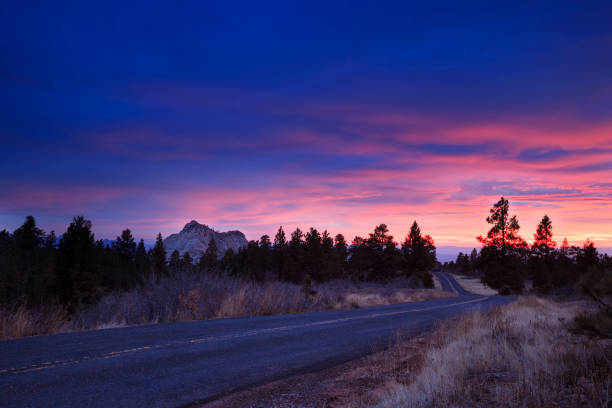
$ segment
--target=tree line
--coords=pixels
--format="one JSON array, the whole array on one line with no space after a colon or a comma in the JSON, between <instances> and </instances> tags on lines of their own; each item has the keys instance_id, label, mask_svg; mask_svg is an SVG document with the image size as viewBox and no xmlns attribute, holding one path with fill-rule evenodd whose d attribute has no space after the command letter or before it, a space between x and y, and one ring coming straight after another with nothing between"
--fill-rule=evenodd
<instances>
[{"instance_id":1,"label":"tree line","mask_svg":"<svg viewBox=\"0 0 612 408\"><path fill-rule=\"evenodd\" d=\"M231 249L215 266L216 269L230 274L241 275L255 280L274 279L296 283L301 283L305 280L312 280L316 282L346 278L358 281L387 281L399 277L412 277L420 281L427 287L433 287L433 279L429 271L436 264L436 254L433 239L428 235L423 236L416 220L401 245L395 242L386 224L379 224L367 238L356 236L350 245L342 234L338 234L333 238L325 229L322 233L312 227L305 233L297 227L288 238L281 225L272 242L268 234L255 241L250 241L246 248L240 249L235 255ZM209 266L212 259L207 261Z\"/></svg>"},{"instance_id":2,"label":"tree line","mask_svg":"<svg viewBox=\"0 0 612 408\"><path fill-rule=\"evenodd\" d=\"M480 275L483 283L503 293L521 293L525 288L525 280L531 280L535 290L541 293L560 292L571 292L578 287L585 291L610 291L612 287L609 282L612 274L612 258L606 254L599 254L593 243L587 240L582 247L568 245L566 238L559 248L553 238L553 229L552 220L545 214L537 226L534 235L533 243L529 245L519 234L520 226L516 215L510 215L509 201L502 196L499 201L493 205L486 220L492 226L485 237L480 236L476 239L483 245L479 252L474 248L469 255L460 253L455 261L444 265L445 268L468 274Z\"/></svg>"},{"instance_id":3,"label":"tree line","mask_svg":"<svg viewBox=\"0 0 612 408\"><path fill-rule=\"evenodd\" d=\"M351 279L357 281L387 281L399 277L406 277L425 287L433 287L433 279L429 271L436 263L436 254L433 239L428 235L422 235L416 220L401 245L396 242L385 224L379 224L367 238L356 236L349 245L341 233L333 237L326 231L320 232L312 227L305 233L298 228L287 237L283 228L279 228L273 240L266 234L258 240L249 241L247 246L236 251L230 249L218 259L216 241L211 240L206 251L196 262L190 253L179 254L176 250L167 256L162 236L158 234L154 247L147 250L143 240L136 242L130 230L126 229L109 245L95 238L90 221L81 216L75 217L59 240L53 232L47 234L37 226L34 217L28 215L23 225L11 233L5 230L0 231L0 303L26 302L31 305L39 305L54 301L73 309L80 305L95 303L104 295L114 291L125 291L137 288L148 280L176 276L185 273L207 273L226 274L250 280L260 281L273 279L297 283L321 282L333 279Z\"/></svg>"}]
</instances>

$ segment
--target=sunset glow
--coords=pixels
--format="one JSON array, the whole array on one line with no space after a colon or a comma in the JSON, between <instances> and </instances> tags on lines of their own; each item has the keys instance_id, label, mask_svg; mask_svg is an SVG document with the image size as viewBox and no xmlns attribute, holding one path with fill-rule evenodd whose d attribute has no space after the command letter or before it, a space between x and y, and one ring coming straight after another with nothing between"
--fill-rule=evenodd
<instances>
[{"instance_id":1,"label":"sunset glow","mask_svg":"<svg viewBox=\"0 0 612 408\"><path fill-rule=\"evenodd\" d=\"M97 238L115 238L124 227L148 240L177 231L192 218L220 230L239 229L250 239L275 232L280 224L287 230L312 226L351 238L369 233L376 224L386 223L398 242L404 238L415 218L437 245L478 246L475 236L486 233L488 208L502 196L509 198L511 213L518 215L522 237L531 243L538 221L547 213L552 220L555 239L581 245L588 238L601 247L612 247L612 52L611 6L578 9L570 3L551 10L547 6L430 10L394 6L383 15L365 8L327 5L323 15L312 6L296 11L280 4L267 8L247 2L228 11L220 7L205 9L199 15L182 13L180 9L130 4L120 16L109 10L65 8L22 10L3 17L3 66L0 76L4 98L1 114L0 228L13 230L31 213L45 230L63 231L74 215L82 214L92 220ZM6 38L21 38L20 48L11 47Z\"/></svg>"}]
</instances>

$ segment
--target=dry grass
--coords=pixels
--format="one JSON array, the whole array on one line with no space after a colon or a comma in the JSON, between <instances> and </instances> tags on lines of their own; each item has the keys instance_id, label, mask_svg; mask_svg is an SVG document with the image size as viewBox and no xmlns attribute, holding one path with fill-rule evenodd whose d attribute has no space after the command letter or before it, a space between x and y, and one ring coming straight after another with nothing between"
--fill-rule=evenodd
<instances>
[{"instance_id":1,"label":"dry grass","mask_svg":"<svg viewBox=\"0 0 612 408\"><path fill-rule=\"evenodd\" d=\"M404 303L431 300L456 296L456 294L435 289L400 289L387 294L371 291L357 291L348 293L333 307L337 309L360 308L388 304Z\"/></svg>"},{"instance_id":2,"label":"dry grass","mask_svg":"<svg viewBox=\"0 0 612 408\"><path fill-rule=\"evenodd\" d=\"M444 324L433 333L416 372L401 372L389 379L383 391L377 391L377 407L453 407L476 406L494 407L587 406L610 406L612 402L612 346L609 341L593 340L571 334L566 328L577 311L575 307L565 306L533 297L529 297L490 312L467 314L457 321ZM401 367L402 362L414 357L413 350L404 351L401 343L385 353L393 357L389 364Z\"/></svg>"},{"instance_id":3,"label":"dry grass","mask_svg":"<svg viewBox=\"0 0 612 408\"><path fill-rule=\"evenodd\" d=\"M453 275L453 276L460 285L467 291L473 294L487 296L497 295L497 291L487 286L480 281L480 277Z\"/></svg>"},{"instance_id":4,"label":"dry grass","mask_svg":"<svg viewBox=\"0 0 612 408\"><path fill-rule=\"evenodd\" d=\"M386 285L373 283L356 284L349 281L335 281L313 286L314 294L305 295L303 288L299 285L281 282L250 283L234 278L206 275L182 275L177 277L147 282L142 288L130 292L114 293L107 295L96 304L80 310L70 317L63 308L56 305L30 310L22 306L0 309L0 338L4 339L71 331L110 328L162 322L286 314L373 306L377 305L435 299L452 295L438 290L426 289L410 289L410 281L398 280Z\"/></svg>"},{"instance_id":5,"label":"dry grass","mask_svg":"<svg viewBox=\"0 0 612 408\"><path fill-rule=\"evenodd\" d=\"M434 283L434 288L442 290L443 288L437 275L436 274L432 274L433 279Z\"/></svg>"},{"instance_id":6,"label":"dry grass","mask_svg":"<svg viewBox=\"0 0 612 408\"><path fill-rule=\"evenodd\" d=\"M17 305L10 307L0 308L0 339L14 338L62 332L70 330L70 325L68 321L68 315L65 309L57 305L48 305L44 307L32 309L28 308L23 305Z\"/></svg>"}]
</instances>

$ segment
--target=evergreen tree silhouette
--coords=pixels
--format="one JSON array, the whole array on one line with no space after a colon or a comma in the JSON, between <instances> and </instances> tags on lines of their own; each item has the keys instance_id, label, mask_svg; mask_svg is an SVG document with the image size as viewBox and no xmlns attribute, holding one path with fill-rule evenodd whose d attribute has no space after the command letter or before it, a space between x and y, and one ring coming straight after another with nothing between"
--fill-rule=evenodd
<instances>
[{"instance_id":1,"label":"evergreen tree silhouette","mask_svg":"<svg viewBox=\"0 0 612 408\"><path fill-rule=\"evenodd\" d=\"M218 260L218 251L216 243L214 237L211 237L206 250L203 255L200 259L200 270L207 271L211 272L217 270Z\"/></svg>"},{"instance_id":2,"label":"evergreen tree silhouette","mask_svg":"<svg viewBox=\"0 0 612 408\"><path fill-rule=\"evenodd\" d=\"M138 244L136 250L135 259L137 274L141 282L149 278L151 270L151 263L144 244L144 240L141 239Z\"/></svg>"},{"instance_id":3,"label":"evergreen tree silhouette","mask_svg":"<svg viewBox=\"0 0 612 408\"><path fill-rule=\"evenodd\" d=\"M412 225L409 233L402 244L402 251L404 255L405 263L404 271L407 276L414 275L421 279L426 287L432 287L433 283L433 277L429 271L433 268L436 262L436 250L433 239L428 235L422 236L421 230L416 220L415 220Z\"/></svg>"},{"instance_id":4,"label":"evergreen tree silhouette","mask_svg":"<svg viewBox=\"0 0 612 408\"><path fill-rule=\"evenodd\" d=\"M309 275L314 281L320 282L324 280L322 273L322 249L321 236L317 229L311 227L305 236L305 242L304 246L305 254L302 265L305 274Z\"/></svg>"},{"instance_id":5,"label":"evergreen tree silhouette","mask_svg":"<svg viewBox=\"0 0 612 408\"><path fill-rule=\"evenodd\" d=\"M101 286L102 280L101 272L96 260L96 248L94 240L94 235L91 230L92 226L91 221L87 220L82 216L76 216L59 242L57 258L57 293L61 300L72 308L81 303L91 304L98 300L104 291Z\"/></svg>"},{"instance_id":6,"label":"evergreen tree silhouette","mask_svg":"<svg viewBox=\"0 0 612 408\"><path fill-rule=\"evenodd\" d=\"M166 252L163 241L162 234L158 233L155 244L150 254L152 271L156 278L164 277L168 275L168 267L166 257Z\"/></svg>"},{"instance_id":7,"label":"evergreen tree silhouette","mask_svg":"<svg viewBox=\"0 0 612 408\"><path fill-rule=\"evenodd\" d=\"M303 263L304 255L304 240L303 242L304 235L300 228L296 228L291 234L291 237L288 248L289 254L285 267L285 275L287 280L296 283L301 283L304 275Z\"/></svg>"},{"instance_id":8,"label":"evergreen tree silhouette","mask_svg":"<svg viewBox=\"0 0 612 408\"><path fill-rule=\"evenodd\" d=\"M556 242L552 240L553 235L552 230L552 223L548 215L544 215L537 227L536 233L534 235L534 241L532 247L546 253L552 248L556 247Z\"/></svg>"},{"instance_id":9,"label":"evergreen tree silhouette","mask_svg":"<svg viewBox=\"0 0 612 408\"><path fill-rule=\"evenodd\" d=\"M499 289L501 294L520 293L524 287L524 266L522 250L528 248L527 244L518 234L520 227L516 216L509 216L509 202L502 196L499 201L493 205L486 220L492 226L486 237L478 236L477 238L483 245L480 256L480 262L484 275L481 280L489 286L495 289Z\"/></svg>"},{"instance_id":10,"label":"evergreen tree silhouette","mask_svg":"<svg viewBox=\"0 0 612 408\"><path fill-rule=\"evenodd\" d=\"M274 239L273 252L273 267L277 272L278 280L287 280L286 268L288 253L288 244L285 233L281 225L276 234Z\"/></svg>"},{"instance_id":11,"label":"evergreen tree silhouette","mask_svg":"<svg viewBox=\"0 0 612 408\"><path fill-rule=\"evenodd\" d=\"M179 253L178 250L174 250L171 254L169 259L168 266L170 276L178 276L181 270L181 258Z\"/></svg>"},{"instance_id":12,"label":"evergreen tree silhouette","mask_svg":"<svg viewBox=\"0 0 612 408\"><path fill-rule=\"evenodd\" d=\"M337 234L334 239L335 265L336 270L335 277L342 277L346 276L347 262L348 249L346 241L344 235L340 234Z\"/></svg>"},{"instance_id":13,"label":"evergreen tree silhouette","mask_svg":"<svg viewBox=\"0 0 612 408\"><path fill-rule=\"evenodd\" d=\"M189 273L193 272L193 267L194 267L193 263L193 259L188 251L186 251L183 256L181 262L181 271L184 272Z\"/></svg>"},{"instance_id":14,"label":"evergreen tree silhouette","mask_svg":"<svg viewBox=\"0 0 612 408\"><path fill-rule=\"evenodd\" d=\"M118 236L112 245L117 257L119 269L116 278L117 286L125 290L133 288L140 280L137 272L136 255L137 246L130 230L125 228L120 236Z\"/></svg>"},{"instance_id":15,"label":"evergreen tree silhouette","mask_svg":"<svg viewBox=\"0 0 612 408\"><path fill-rule=\"evenodd\" d=\"M526 248L528 244L517 234L520 228L516 216L509 217L509 201L501 197L499 201L490 209L490 214L486 220L492 227L488 232L486 237L478 236L477 239L485 246L492 246L501 248L503 257L509 248Z\"/></svg>"}]
</instances>

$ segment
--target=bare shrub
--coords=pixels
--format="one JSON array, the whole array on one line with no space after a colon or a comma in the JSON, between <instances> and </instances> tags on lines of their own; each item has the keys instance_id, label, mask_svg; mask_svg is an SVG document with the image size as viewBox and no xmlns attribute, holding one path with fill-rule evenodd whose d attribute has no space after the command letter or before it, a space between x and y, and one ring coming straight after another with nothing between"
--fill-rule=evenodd
<instances>
[{"instance_id":1,"label":"bare shrub","mask_svg":"<svg viewBox=\"0 0 612 408\"><path fill-rule=\"evenodd\" d=\"M345 308L350 307L350 302L357 302L359 307L430 299L449 296L443 292L433 290L413 289L402 287L407 283L400 281L386 285L373 283L357 284L344 280L337 280L313 286L314 295L306 295L301 286L284 282L273 281L260 283L248 282L235 278L210 274L182 274L175 277L149 281L142 288L130 292L110 294L102 299L99 303L80 312L76 319L76 326L80 329L89 329L106 326L132 325L183 320L197 320L217 318L256 316L297 313Z\"/></svg>"},{"instance_id":2,"label":"bare shrub","mask_svg":"<svg viewBox=\"0 0 612 408\"><path fill-rule=\"evenodd\" d=\"M183 273L171 278L151 279L138 289L127 292L115 292L105 296L96 304L81 308L71 316L58 306L39 310L29 310L24 306L0 310L1 338L11 338L73 330L85 330L177 321L299 313L433 299L452 295L437 290L409 288L407 281L399 280L386 285L375 283L358 284L345 280L338 280L312 286L307 294L300 285L275 281L257 283L215 274L203 274Z\"/></svg>"}]
</instances>

